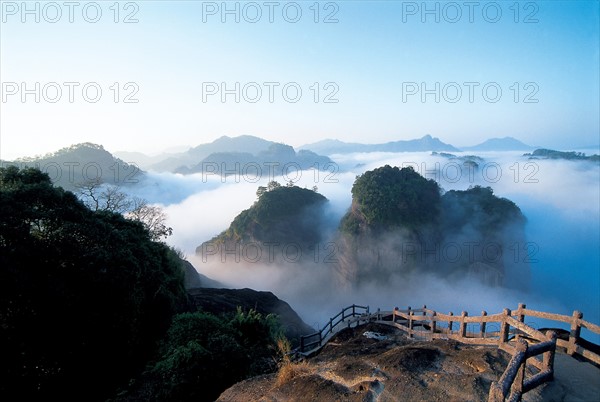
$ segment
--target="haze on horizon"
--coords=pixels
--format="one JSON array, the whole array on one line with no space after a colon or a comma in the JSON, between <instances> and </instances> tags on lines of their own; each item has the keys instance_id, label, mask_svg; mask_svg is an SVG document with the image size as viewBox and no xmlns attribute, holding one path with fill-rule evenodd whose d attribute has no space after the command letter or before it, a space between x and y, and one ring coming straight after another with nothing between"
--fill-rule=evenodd
<instances>
[{"instance_id":1,"label":"haze on horizon","mask_svg":"<svg viewBox=\"0 0 600 402\"><path fill-rule=\"evenodd\" d=\"M45 3L39 2L39 23L34 14L24 14L20 2L2 2L0 29L0 73L1 89L0 158L6 159L43 154L80 142L97 142L110 151L136 151L152 154L177 146L195 146L221 137L249 134L298 147L330 137L347 142L378 143L431 135L458 147L478 144L489 138L511 136L531 145L568 150L599 145L599 14L597 1L507 2L481 2L471 11L459 2L433 2L425 10L420 2L337 2L301 3L281 2L274 11L252 2L231 2L225 11L219 2L119 2L118 12L107 3L99 3L101 15L93 24L94 10L75 9L71 24L68 9L45 8Z\"/></svg>"}]
</instances>

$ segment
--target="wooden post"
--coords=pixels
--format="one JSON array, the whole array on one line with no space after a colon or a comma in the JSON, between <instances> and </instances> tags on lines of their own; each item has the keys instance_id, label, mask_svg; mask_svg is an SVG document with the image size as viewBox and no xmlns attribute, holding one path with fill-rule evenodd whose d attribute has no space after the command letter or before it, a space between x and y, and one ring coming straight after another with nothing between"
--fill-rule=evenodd
<instances>
[{"instance_id":1,"label":"wooden post","mask_svg":"<svg viewBox=\"0 0 600 402\"><path fill-rule=\"evenodd\" d=\"M569 340L569 344L567 349L567 353L572 356L576 352L577 348L577 342L580 336L581 327L580 325L580 321L583 317L583 314L577 310L573 312L571 324Z\"/></svg>"},{"instance_id":2,"label":"wooden post","mask_svg":"<svg viewBox=\"0 0 600 402\"><path fill-rule=\"evenodd\" d=\"M550 371L551 375L551 381L554 377L554 360L556 351L556 347L557 335L555 331L549 331L547 334L548 339L555 345L550 351L543 353L543 366L545 369Z\"/></svg>"},{"instance_id":3,"label":"wooden post","mask_svg":"<svg viewBox=\"0 0 600 402\"><path fill-rule=\"evenodd\" d=\"M424 311L428 308L427 307L426 305L423 305L423 310L424 310L422 314L424 316L426 315L426 311Z\"/></svg>"},{"instance_id":4,"label":"wooden post","mask_svg":"<svg viewBox=\"0 0 600 402\"><path fill-rule=\"evenodd\" d=\"M459 333L460 337L466 337L466 326L465 317L469 316L467 315L469 314L465 311L462 311L461 316L460 328Z\"/></svg>"},{"instance_id":5,"label":"wooden post","mask_svg":"<svg viewBox=\"0 0 600 402\"><path fill-rule=\"evenodd\" d=\"M488 402L504 402L504 397L501 385L497 382L496 381L492 382L488 396Z\"/></svg>"},{"instance_id":6,"label":"wooden post","mask_svg":"<svg viewBox=\"0 0 600 402\"><path fill-rule=\"evenodd\" d=\"M517 317L518 321L523 322L524 322L525 316L524 311L526 308L526 304L522 303L519 303L518 306L517 313Z\"/></svg>"},{"instance_id":7,"label":"wooden post","mask_svg":"<svg viewBox=\"0 0 600 402\"><path fill-rule=\"evenodd\" d=\"M380 308L377 309L377 314L376 318L377 316L377 321L381 321L380 310Z\"/></svg>"},{"instance_id":8,"label":"wooden post","mask_svg":"<svg viewBox=\"0 0 600 402\"><path fill-rule=\"evenodd\" d=\"M392 315L392 322L395 323L396 312L399 310L398 307L395 307Z\"/></svg>"},{"instance_id":9,"label":"wooden post","mask_svg":"<svg viewBox=\"0 0 600 402\"><path fill-rule=\"evenodd\" d=\"M413 331L412 333L413 327L413 323L412 319L413 313L409 305L408 310L408 315L409 319L408 320L409 334L409 338L412 338L413 336Z\"/></svg>"},{"instance_id":10,"label":"wooden post","mask_svg":"<svg viewBox=\"0 0 600 402\"><path fill-rule=\"evenodd\" d=\"M436 319L435 321L436 316L436 312L434 311L433 310L431 317L431 332L433 335L436 331Z\"/></svg>"},{"instance_id":11,"label":"wooden post","mask_svg":"<svg viewBox=\"0 0 600 402\"><path fill-rule=\"evenodd\" d=\"M448 329L450 334L452 333L453 327L453 322L454 321L450 320L448 322ZM453 316L453 312L449 312L449 315L452 316Z\"/></svg>"},{"instance_id":12,"label":"wooden post","mask_svg":"<svg viewBox=\"0 0 600 402\"><path fill-rule=\"evenodd\" d=\"M519 366L518 370L511 387L511 391L519 395L519 401L523 391L523 384L525 376L526 362L526 357L525 357L522 362ZM526 356L527 351L528 345L526 341L520 338L516 345L516 351L522 353Z\"/></svg>"},{"instance_id":13,"label":"wooden post","mask_svg":"<svg viewBox=\"0 0 600 402\"><path fill-rule=\"evenodd\" d=\"M319 346L323 345L322 344L322 331L320 331L319 334Z\"/></svg>"},{"instance_id":14,"label":"wooden post","mask_svg":"<svg viewBox=\"0 0 600 402\"><path fill-rule=\"evenodd\" d=\"M355 314L355 306L353 303L352 308L352 316L356 315Z\"/></svg>"},{"instance_id":15,"label":"wooden post","mask_svg":"<svg viewBox=\"0 0 600 402\"><path fill-rule=\"evenodd\" d=\"M301 336L300 339L300 351L303 352L304 352L304 341L305 337L303 336Z\"/></svg>"},{"instance_id":16,"label":"wooden post","mask_svg":"<svg viewBox=\"0 0 600 402\"><path fill-rule=\"evenodd\" d=\"M482 321L480 325L480 336L481 338L485 338L486 336L486 322L484 321ZM486 311L482 311L482 317L488 316Z\"/></svg>"},{"instance_id":17,"label":"wooden post","mask_svg":"<svg viewBox=\"0 0 600 402\"><path fill-rule=\"evenodd\" d=\"M506 317L510 317L511 313L510 309L506 308L503 311L503 313L504 317L501 323L501 325L499 341L500 344L508 342L509 330L510 327L506 319Z\"/></svg>"}]
</instances>

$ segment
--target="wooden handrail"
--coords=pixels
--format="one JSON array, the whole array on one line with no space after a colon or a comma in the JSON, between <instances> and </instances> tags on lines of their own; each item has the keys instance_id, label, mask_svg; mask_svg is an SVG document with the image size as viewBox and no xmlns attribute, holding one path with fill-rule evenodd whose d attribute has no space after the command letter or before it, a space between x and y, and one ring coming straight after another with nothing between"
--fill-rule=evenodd
<instances>
[{"instance_id":1,"label":"wooden handrail","mask_svg":"<svg viewBox=\"0 0 600 402\"><path fill-rule=\"evenodd\" d=\"M547 341L534 345L530 345L523 339L519 339L515 348L515 352L512 357L506 369L498 382L493 382L490 388L488 399L489 402L503 402L505 399L518 401L521 400L522 394L531 390L540 385L553 379L554 371L553 365L556 346L556 332L550 331ZM525 379L527 360L539 355L543 355L543 362L539 372L529 378Z\"/></svg>"},{"instance_id":2,"label":"wooden handrail","mask_svg":"<svg viewBox=\"0 0 600 402\"><path fill-rule=\"evenodd\" d=\"M299 352L320 348L328 341L328 337L341 322L347 322L349 327L352 322L371 321L393 326L405 332L409 338L416 336L431 339L453 339L466 344L494 345L512 355L511 360L499 381L492 383L489 394L489 401L520 400L522 394L544 383L552 380L554 375L554 357L557 345L565 348L569 355L577 354L594 363L600 364L600 355L579 344L581 328L585 328L593 333L600 334L600 326L584 320L581 312L575 310L571 316L543 312L527 309L525 304L520 303L516 310L505 309L502 313L489 315L484 311L478 316L469 316L465 310L459 315L440 313L425 306L419 309L408 308L404 310L396 308L390 311L380 311L370 314L368 306L353 305L345 308L330 320L320 331L301 337ZM535 317L570 324L571 328L568 342L558 338L554 330L544 333L525 323L525 317ZM527 363L540 371L525 379ZM479 331L469 331L467 325L479 324ZM497 331L487 331L492 327L490 323L498 324ZM534 357L543 355L542 361ZM511 334L515 337L514 341L510 339ZM420 330L415 327L426 327ZM316 339L309 343L310 338ZM363 310L363 314L356 311Z\"/></svg>"},{"instance_id":3,"label":"wooden handrail","mask_svg":"<svg viewBox=\"0 0 600 402\"><path fill-rule=\"evenodd\" d=\"M317 349L323 346L323 341L326 340L328 335L333 333L335 328L341 323L345 321L348 318L352 318L358 316L360 317L365 315L369 315L369 306L362 306L353 304L341 310L342 311L329 320L322 329L314 333L307 335L300 336L300 345L298 349L299 353L303 353ZM318 337L318 341L307 342L307 339L314 338ZM364 310L364 312L357 312L357 310ZM348 314L345 313L350 310L352 311ZM341 316L341 318L337 318Z\"/></svg>"}]
</instances>

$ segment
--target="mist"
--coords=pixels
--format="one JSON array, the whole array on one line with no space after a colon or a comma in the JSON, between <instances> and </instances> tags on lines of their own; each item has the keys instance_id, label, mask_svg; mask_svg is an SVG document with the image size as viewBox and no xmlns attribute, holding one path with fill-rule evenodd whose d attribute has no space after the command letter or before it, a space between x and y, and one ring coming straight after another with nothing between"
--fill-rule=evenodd
<instances>
[{"instance_id":1,"label":"mist","mask_svg":"<svg viewBox=\"0 0 600 402\"><path fill-rule=\"evenodd\" d=\"M386 164L402 167L411 166L424 177L436 180L443 190L464 190L476 185L492 188L497 196L507 198L516 203L526 218L524 246L519 244L516 257L527 260L531 275L530 285L523 289L487 286L468 278L444 279L431 273L396 275L384 285L365 284L359 288L344 288L336 284L334 262L316 258L314 262L263 265L247 262L210 263L195 254L196 247L228 228L233 218L257 199L256 190L273 178L253 178L166 174L149 173L147 181L137 186L135 194L163 207L168 217L168 225L175 229L167 242L185 253L199 272L234 288L248 287L253 289L271 291L291 305L310 326L320 327L343 307L353 303L389 310L396 306L401 308L426 306L440 311L458 314L464 310L475 316L486 310L489 314L501 312L504 307L515 308L520 301L533 309L570 315L575 310L583 311L585 320L600 323L600 195L600 170L598 165L587 161L530 160L517 152L477 153L482 158L477 169L466 167L463 159L453 159L428 153L370 153L331 156L340 170L333 172L301 171L287 177L275 177L282 185L291 180L300 187L311 188L316 185L319 192L329 199L327 227L322 229L333 234L339 221L351 204L351 187L357 175ZM467 157L469 153L454 153L458 157Z\"/></svg>"}]
</instances>

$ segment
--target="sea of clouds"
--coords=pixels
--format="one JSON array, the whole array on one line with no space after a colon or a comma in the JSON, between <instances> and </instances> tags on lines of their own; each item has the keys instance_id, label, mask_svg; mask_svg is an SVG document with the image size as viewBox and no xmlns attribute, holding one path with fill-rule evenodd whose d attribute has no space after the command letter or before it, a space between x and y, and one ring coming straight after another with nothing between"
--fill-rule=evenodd
<instances>
[{"instance_id":1,"label":"sea of clouds","mask_svg":"<svg viewBox=\"0 0 600 402\"><path fill-rule=\"evenodd\" d=\"M279 297L289 302L308 324L319 327L347 304L369 304L372 309L427 305L444 312L465 310L472 314L501 312L504 307L515 308L520 301L533 309L570 315L575 310L583 311L585 319L600 324L600 165L586 161L548 160L530 160L520 152L486 152L476 154L483 159L476 170L464 165L464 160L423 153L365 153L330 156L335 163L324 170L297 171L292 165L285 176L269 177L266 168L260 175L240 174L223 177L211 174L186 175L149 172L146 180L131 188L130 192L164 208L174 233L166 242L185 252L198 271L231 287L272 291ZM328 214L333 230L351 203L351 187L358 174L387 164L394 166L411 166L425 177L436 180L443 190L464 190L476 185L493 187L495 195L513 200L521 209L526 218L526 242L513 250L516 258L528 260L531 272L531 284L525 289L490 288L467 279L451 283L428 274L394 280L384 287L363 287L360 291L337 288L331 284L331 271L322 259L312 266L289 264L285 267L263 266L245 261L214 266L195 254L196 247L226 229L237 214L251 206L257 200L256 189L274 179L283 184L290 181L301 187L311 188L316 185L319 192L329 199ZM541 326L548 324L538 320L530 324ZM453 153L460 157L470 153Z\"/></svg>"}]
</instances>

